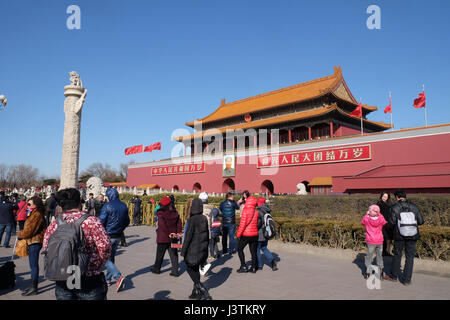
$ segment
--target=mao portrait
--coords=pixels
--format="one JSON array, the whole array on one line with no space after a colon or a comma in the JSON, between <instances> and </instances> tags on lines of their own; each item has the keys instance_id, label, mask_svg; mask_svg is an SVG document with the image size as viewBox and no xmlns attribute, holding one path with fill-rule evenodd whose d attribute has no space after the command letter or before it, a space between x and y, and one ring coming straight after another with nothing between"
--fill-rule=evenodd
<instances>
[{"instance_id":1,"label":"mao portrait","mask_svg":"<svg viewBox=\"0 0 450 320\"><path fill-rule=\"evenodd\" d=\"M223 177L234 177L235 175L235 156L233 155L225 155L223 159Z\"/></svg>"}]
</instances>

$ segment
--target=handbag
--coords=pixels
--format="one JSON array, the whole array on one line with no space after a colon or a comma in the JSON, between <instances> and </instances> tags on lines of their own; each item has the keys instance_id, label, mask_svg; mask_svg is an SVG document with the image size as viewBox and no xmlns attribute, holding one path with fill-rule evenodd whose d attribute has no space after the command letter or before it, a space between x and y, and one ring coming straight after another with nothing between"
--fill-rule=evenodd
<instances>
[{"instance_id":1,"label":"handbag","mask_svg":"<svg viewBox=\"0 0 450 320\"><path fill-rule=\"evenodd\" d=\"M15 250L16 255L20 257L24 257L28 256L29 252L27 243L25 239L22 239L17 242Z\"/></svg>"}]
</instances>

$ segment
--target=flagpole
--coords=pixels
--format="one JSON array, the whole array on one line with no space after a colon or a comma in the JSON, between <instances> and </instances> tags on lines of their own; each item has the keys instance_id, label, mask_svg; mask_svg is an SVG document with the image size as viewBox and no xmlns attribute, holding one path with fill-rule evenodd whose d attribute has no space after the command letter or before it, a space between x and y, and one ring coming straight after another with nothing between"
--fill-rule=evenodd
<instances>
[{"instance_id":1,"label":"flagpole","mask_svg":"<svg viewBox=\"0 0 450 320\"><path fill-rule=\"evenodd\" d=\"M361 112L361 135L363 135L363 118L362 103L362 98L360 98Z\"/></svg>"},{"instance_id":2,"label":"flagpole","mask_svg":"<svg viewBox=\"0 0 450 320\"><path fill-rule=\"evenodd\" d=\"M391 110L390 114L391 122L391 129L393 132L393 127L392 112L392 106L391 97L391 93L389 90L389 97L391 109L390 112Z\"/></svg>"},{"instance_id":3,"label":"flagpole","mask_svg":"<svg viewBox=\"0 0 450 320\"><path fill-rule=\"evenodd\" d=\"M428 126L427 121L427 116L426 103L424 107L425 111L424 109L425 113L425 118L426 128ZM423 86L423 93L425 93L424 90L425 90L424 87L424 83Z\"/></svg>"}]
</instances>

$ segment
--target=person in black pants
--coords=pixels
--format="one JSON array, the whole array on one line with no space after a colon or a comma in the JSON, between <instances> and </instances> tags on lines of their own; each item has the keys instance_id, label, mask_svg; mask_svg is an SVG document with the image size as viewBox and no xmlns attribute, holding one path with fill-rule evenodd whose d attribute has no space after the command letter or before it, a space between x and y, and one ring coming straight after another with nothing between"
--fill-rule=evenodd
<instances>
[{"instance_id":1,"label":"person in black pants","mask_svg":"<svg viewBox=\"0 0 450 320\"><path fill-rule=\"evenodd\" d=\"M394 256L390 274L384 276L384 279L391 281L396 282L400 273L400 267L403 250L404 248L406 258L403 273L403 285L410 285L413 271L414 258L416 254L416 243L420 238L418 226L423 225L424 223L424 219L418 207L414 204L406 200L406 193L402 190L398 190L394 193L397 203L391 207L389 219L389 223L394 229Z\"/></svg>"},{"instance_id":2,"label":"person in black pants","mask_svg":"<svg viewBox=\"0 0 450 320\"><path fill-rule=\"evenodd\" d=\"M190 217L186 223L186 229L184 237L184 241L181 254L184 258L187 268L187 272L194 283L194 286L191 294L188 298L199 300L210 300L212 299L208 291L200 281L200 274L199 270L200 266L205 264L208 256L209 230L208 220L203 214L203 202L197 198L192 201Z\"/></svg>"},{"instance_id":3,"label":"person in black pants","mask_svg":"<svg viewBox=\"0 0 450 320\"><path fill-rule=\"evenodd\" d=\"M382 231L383 235L383 256L393 256L390 254L391 250L391 244L393 237L393 227L388 224L387 224L383 227ZM390 196L388 192L382 192L380 196L380 198L377 204L379 207L381 213L387 222L389 220L390 210L391 205L390 204Z\"/></svg>"},{"instance_id":4,"label":"person in black pants","mask_svg":"<svg viewBox=\"0 0 450 320\"><path fill-rule=\"evenodd\" d=\"M257 225L258 219L258 211L256 210L257 200L252 195L246 199L244 209L242 210L240 224L236 236L239 240L238 247L238 253L241 265L237 272L240 273L244 273L249 272L256 273L258 269L257 251L259 234ZM252 265L250 269L247 268L245 260L244 249L248 243L251 255Z\"/></svg>"},{"instance_id":5,"label":"person in black pants","mask_svg":"<svg viewBox=\"0 0 450 320\"><path fill-rule=\"evenodd\" d=\"M152 273L159 274L165 253L168 249L172 266L172 270L170 274L172 276L179 277L178 266L178 252L176 248L171 248L172 236L176 234L180 235L182 231L182 224L178 213L172 205L171 207L171 200L168 196L161 198L160 204L160 208L157 212L158 217L157 248L156 257Z\"/></svg>"}]
</instances>

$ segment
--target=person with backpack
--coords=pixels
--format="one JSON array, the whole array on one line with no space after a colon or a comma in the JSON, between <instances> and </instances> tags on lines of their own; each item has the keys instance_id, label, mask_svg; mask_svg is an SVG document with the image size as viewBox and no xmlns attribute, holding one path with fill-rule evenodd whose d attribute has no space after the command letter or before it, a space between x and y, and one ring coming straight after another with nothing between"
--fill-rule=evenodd
<instances>
[{"instance_id":1,"label":"person with backpack","mask_svg":"<svg viewBox=\"0 0 450 320\"><path fill-rule=\"evenodd\" d=\"M31 271L31 281L29 287L21 294L24 296L36 295L38 291L39 267L39 254L41 250L46 227L46 223L44 214L45 212L45 207L40 197L34 196L27 202L27 218L25 222L23 230L17 234L18 240L25 240L28 247L29 264Z\"/></svg>"},{"instance_id":2,"label":"person with backpack","mask_svg":"<svg viewBox=\"0 0 450 320\"><path fill-rule=\"evenodd\" d=\"M258 224L258 213L256 209L257 202L256 198L252 196L245 197L246 198L244 207L242 211L241 216L239 227L236 235L239 240L238 247L238 253L241 265L237 272L240 273L245 273L249 272L256 273L258 269L257 249L258 245L258 238L259 236L257 222ZM243 251L247 244L249 245L250 249L252 264L251 268L248 269L246 265L244 251Z\"/></svg>"},{"instance_id":3,"label":"person with backpack","mask_svg":"<svg viewBox=\"0 0 450 320\"><path fill-rule=\"evenodd\" d=\"M271 215L271 211L270 207L266 204L266 200L263 196L257 199L258 223L258 244L257 248L258 268L260 270L262 270L263 266L261 251L269 262L273 271L277 271L278 270L276 262L274 257L267 247L268 245L268 241L275 236L275 227L273 219Z\"/></svg>"},{"instance_id":4,"label":"person with backpack","mask_svg":"<svg viewBox=\"0 0 450 320\"><path fill-rule=\"evenodd\" d=\"M362 219L361 223L366 229L366 240L368 251L365 261L366 267L366 272L363 278L367 279L370 277L372 269L372 260L374 252L376 253L376 259L377 265L380 270L380 277L383 278L384 274L384 265L382 253L383 249L383 226L387 223L384 217L380 212L380 207L377 205L371 205L368 210L366 215Z\"/></svg>"},{"instance_id":5,"label":"person with backpack","mask_svg":"<svg viewBox=\"0 0 450 320\"><path fill-rule=\"evenodd\" d=\"M123 202L119 200L119 194L116 188L109 188L106 192L106 196L109 200L102 208L99 218L105 228L106 231L110 238L111 244L111 253L109 258L105 265L107 271L106 274L106 281L108 285L111 285L113 278L116 282L116 292L119 292L123 287L125 278L118 269L115 264L115 256L118 247L121 241L121 238L124 231L130 223L127 205Z\"/></svg>"},{"instance_id":6,"label":"person with backpack","mask_svg":"<svg viewBox=\"0 0 450 320\"><path fill-rule=\"evenodd\" d=\"M43 244L45 278L55 282L55 295L57 300L106 300L108 288L104 274L102 270L111 253L111 244L110 239L100 220L96 217L85 213L80 210L81 201L80 192L73 188L60 190L55 196L62 212L50 225L45 232ZM75 276L78 270L81 276L75 284L67 282L71 275L71 271L75 264Z\"/></svg>"},{"instance_id":7,"label":"person with backpack","mask_svg":"<svg viewBox=\"0 0 450 320\"><path fill-rule=\"evenodd\" d=\"M177 249L171 247L172 240L171 235L176 234L181 236L182 228L182 223L178 213L171 204L171 199L167 195L160 200L160 208L156 214L158 218L157 225L158 223L157 236L157 249L155 261L153 268L151 272L155 274L160 274L160 271L165 253L168 249L172 267L171 276L177 277L179 276L178 265L178 253Z\"/></svg>"},{"instance_id":8,"label":"person with backpack","mask_svg":"<svg viewBox=\"0 0 450 320\"><path fill-rule=\"evenodd\" d=\"M391 281L396 282L400 273L400 267L403 250L405 248L405 265L403 271L403 285L410 285L412 277L414 258L416 254L416 243L420 238L418 226L423 225L424 223L424 219L418 207L413 203L407 200L405 191L400 189L393 193L397 202L391 208L388 222L394 229L394 256L390 274L384 276L384 279Z\"/></svg>"},{"instance_id":9,"label":"person with backpack","mask_svg":"<svg viewBox=\"0 0 450 320\"><path fill-rule=\"evenodd\" d=\"M184 258L184 261L186 265L186 270L194 284L192 292L188 299L205 300L210 300L212 299L207 289L200 281L200 267L205 264L208 257L209 229L208 221L205 215L203 215L203 203L201 199L196 198L192 200L192 204L190 207L190 217L186 223L186 230L184 234L184 239L181 254Z\"/></svg>"}]
</instances>

